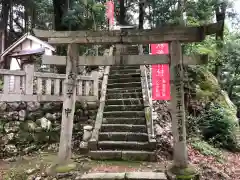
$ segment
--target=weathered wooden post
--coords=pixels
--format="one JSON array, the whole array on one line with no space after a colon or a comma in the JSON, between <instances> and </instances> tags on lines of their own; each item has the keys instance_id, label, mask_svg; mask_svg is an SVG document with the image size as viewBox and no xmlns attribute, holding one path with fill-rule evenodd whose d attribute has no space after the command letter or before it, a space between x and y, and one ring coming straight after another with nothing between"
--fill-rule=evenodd
<instances>
[{"instance_id":1,"label":"weathered wooden post","mask_svg":"<svg viewBox=\"0 0 240 180\"><path fill-rule=\"evenodd\" d=\"M61 133L60 140L60 144L58 156L58 163L60 164L65 163L70 159L71 155L71 148L72 134L74 115L75 111L76 93L76 80L77 76L78 60L78 48L77 44L69 44L68 47L68 52L66 64L66 78L63 93L64 91L64 97L62 113Z\"/></svg>"},{"instance_id":2,"label":"weathered wooden post","mask_svg":"<svg viewBox=\"0 0 240 180\"><path fill-rule=\"evenodd\" d=\"M25 90L25 93L28 95L32 95L33 93L33 84L34 80L33 82L34 78L34 64L26 63L28 64L24 64L24 71L26 72L25 87L24 86Z\"/></svg>"},{"instance_id":3,"label":"weathered wooden post","mask_svg":"<svg viewBox=\"0 0 240 180\"><path fill-rule=\"evenodd\" d=\"M171 100L172 122L172 129L174 145L174 166L181 168L186 168L188 165L186 137L185 117L184 98L184 85L183 83L184 75L182 63L182 52L181 43L178 41L173 41L171 42L170 43L170 54L171 60L170 71L172 83L171 84L171 94L172 98Z\"/></svg>"}]
</instances>

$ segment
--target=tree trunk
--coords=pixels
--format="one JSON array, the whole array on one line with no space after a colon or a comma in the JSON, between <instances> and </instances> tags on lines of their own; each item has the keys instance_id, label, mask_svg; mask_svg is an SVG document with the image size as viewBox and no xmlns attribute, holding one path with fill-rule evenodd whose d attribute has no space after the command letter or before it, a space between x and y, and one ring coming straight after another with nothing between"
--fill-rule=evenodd
<instances>
[{"instance_id":1,"label":"tree trunk","mask_svg":"<svg viewBox=\"0 0 240 180\"><path fill-rule=\"evenodd\" d=\"M226 4L225 3L221 3L221 4L216 6L215 10L216 16L216 20L217 22L222 21L226 20L225 19L226 8ZM218 43L217 41L217 48L220 52L222 50L223 46L223 36L224 28L224 24L223 22L221 29L221 31L217 32L216 35L216 41L220 40L219 41ZM220 61L218 61L216 66L215 69L215 75L218 81L220 82L221 78L220 76L221 72L221 69L222 65Z\"/></svg>"},{"instance_id":2,"label":"tree trunk","mask_svg":"<svg viewBox=\"0 0 240 180\"><path fill-rule=\"evenodd\" d=\"M28 4L28 1L25 1L24 6L25 11L24 14L25 27L25 31L24 29L25 33L28 32L29 32L29 13L28 12L30 4Z\"/></svg>"},{"instance_id":3,"label":"tree trunk","mask_svg":"<svg viewBox=\"0 0 240 180\"><path fill-rule=\"evenodd\" d=\"M233 79L228 88L227 92L230 99L233 100L232 98L233 94L233 89L236 84L236 77L238 70L239 72L239 67L238 65L235 69L233 76Z\"/></svg>"},{"instance_id":4,"label":"tree trunk","mask_svg":"<svg viewBox=\"0 0 240 180\"><path fill-rule=\"evenodd\" d=\"M216 64L218 65L215 66L215 74L214 74L218 81L219 83L221 80L221 66L220 62Z\"/></svg>"},{"instance_id":5,"label":"tree trunk","mask_svg":"<svg viewBox=\"0 0 240 180\"><path fill-rule=\"evenodd\" d=\"M229 86L228 91L228 95L231 100L234 100L232 99L233 91L234 83L233 83Z\"/></svg>"},{"instance_id":6,"label":"tree trunk","mask_svg":"<svg viewBox=\"0 0 240 180\"><path fill-rule=\"evenodd\" d=\"M144 13L145 15L144 10L144 3L140 2L139 3L139 29L143 29L144 21Z\"/></svg>"},{"instance_id":7,"label":"tree trunk","mask_svg":"<svg viewBox=\"0 0 240 180\"><path fill-rule=\"evenodd\" d=\"M62 24L63 17L64 13L64 9L63 8L65 4L65 1L67 0L53 0L54 14L54 28L56 31L67 30L67 27L64 27Z\"/></svg>"},{"instance_id":8,"label":"tree trunk","mask_svg":"<svg viewBox=\"0 0 240 180\"><path fill-rule=\"evenodd\" d=\"M124 5L125 1L124 0L120 0L120 20L119 21L121 22L118 22L122 25L126 24L125 23L125 18L126 14L125 13L126 9L125 8L125 3Z\"/></svg>"},{"instance_id":9,"label":"tree trunk","mask_svg":"<svg viewBox=\"0 0 240 180\"><path fill-rule=\"evenodd\" d=\"M152 23L151 21L152 28L155 27L156 27L156 4L155 0L153 0L152 3L152 13L151 17L152 17L151 19Z\"/></svg>"},{"instance_id":10,"label":"tree trunk","mask_svg":"<svg viewBox=\"0 0 240 180\"><path fill-rule=\"evenodd\" d=\"M67 0L53 0L54 14L54 30L59 31L63 31L68 30L68 27L64 26L62 23L65 11L67 11ZM58 46L57 49L57 53L60 54L64 55L64 54L66 47L62 46ZM65 67L60 66L56 66L58 73L62 73L64 74L66 70Z\"/></svg>"},{"instance_id":11,"label":"tree trunk","mask_svg":"<svg viewBox=\"0 0 240 180\"><path fill-rule=\"evenodd\" d=\"M31 29L32 29L36 27L36 10L34 6L31 11Z\"/></svg>"},{"instance_id":12,"label":"tree trunk","mask_svg":"<svg viewBox=\"0 0 240 180\"><path fill-rule=\"evenodd\" d=\"M5 49L8 47L6 47L7 45L8 33L7 29L9 17L10 5L10 4L9 0L3 0L2 5L2 10L3 8L2 14L3 24L4 28L3 26L5 33L4 31L5 37Z\"/></svg>"},{"instance_id":13,"label":"tree trunk","mask_svg":"<svg viewBox=\"0 0 240 180\"><path fill-rule=\"evenodd\" d=\"M8 44L8 22L9 18L10 4L9 0L2 0L2 9L1 13L2 21L1 27L3 30L2 39L3 37L2 42L2 51L3 51L7 48ZM1 68L5 68L9 66L8 65L4 63L2 65L1 63Z\"/></svg>"}]
</instances>

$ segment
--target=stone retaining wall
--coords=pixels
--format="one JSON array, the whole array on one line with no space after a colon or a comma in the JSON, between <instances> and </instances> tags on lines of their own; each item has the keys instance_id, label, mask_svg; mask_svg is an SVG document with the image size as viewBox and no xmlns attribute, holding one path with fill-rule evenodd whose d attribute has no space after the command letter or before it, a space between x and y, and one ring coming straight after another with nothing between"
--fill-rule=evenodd
<instances>
[{"instance_id":1,"label":"stone retaining wall","mask_svg":"<svg viewBox=\"0 0 240 180\"><path fill-rule=\"evenodd\" d=\"M25 154L37 150L48 147L52 144L59 143L60 136L61 120L62 106L62 102L51 102L47 103L31 102L11 102L13 103L0 102L0 158L15 156L19 154ZM96 118L97 109L98 107L97 103L93 102L89 103L83 102L85 103L76 103L76 111L74 120L73 139L74 148L76 151L82 138L84 125L93 125Z\"/></svg>"}]
</instances>

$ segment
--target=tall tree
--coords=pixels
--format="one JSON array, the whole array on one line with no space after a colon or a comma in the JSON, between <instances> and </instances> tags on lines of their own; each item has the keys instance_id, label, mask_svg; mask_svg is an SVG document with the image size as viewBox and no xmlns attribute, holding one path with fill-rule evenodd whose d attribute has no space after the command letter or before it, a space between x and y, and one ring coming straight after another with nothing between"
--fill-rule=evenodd
<instances>
[{"instance_id":1,"label":"tall tree","mask_svg":"<svg viewBox=\"0 0 240 180\"><path fill-rule=\"evenodd\" d=\"M125 0L119 0L120 2L120 12L119 23L122 25L126 24L125 20L126 16L126 15Z\"/></svg>"},{"instance_id":2,"label":"tall tree","mask_svg":"<svg viewBox=\"0 0 240 180\"><path fill-rule=\"evenodd\" d=\"M8 25L9 16L10 8L11 4L10 4L9 0L2 0L2 8L1 15L2 23L4 30L4 47L1 47L5 49L6 48L8 43L7 44L8 36L8 27L7 29Z\"/></svg>"},{"instance_id":3,"label":"tall tree","mask_svg":"<svg viewBox=\"0 0 240 180\"><path fill-rule=\"evenodd\" d=\"M66 14L66 13L68 9L68 2L72 0L53 0L54 14L54 29L58 31L64 30L68 30L68 27L65 26L62 22L63 22L64 14Z\"/></svg>"},{"instance_id":4,"label":"tall tree","mask_svg":"<svg viewBox=\"0 0 240 180\"><path fill-rule=\"evenodd\" d=\"M141 1L139 3L139 29L143 29L144 23L144 13L145 15L144 3L145 2Z\"/></svg>"}]
</instances>

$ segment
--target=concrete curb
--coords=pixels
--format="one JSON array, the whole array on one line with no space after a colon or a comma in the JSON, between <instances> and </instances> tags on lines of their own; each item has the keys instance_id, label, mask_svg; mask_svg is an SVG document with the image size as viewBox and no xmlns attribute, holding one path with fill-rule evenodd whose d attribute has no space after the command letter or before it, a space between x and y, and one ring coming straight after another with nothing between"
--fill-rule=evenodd
<instances>
[{"instance_id":1,"label":"concrete curb","mask_svg":"<svg viewBox=\"0 0 240 180\"><path fill-rule=\"evenodd\" d=\"M167 180L167 178L165 174L164 173L154 172L128 172L124 173L91 173L82 175L80 179L83 180Z\"/></svg>"}]
</instances>

